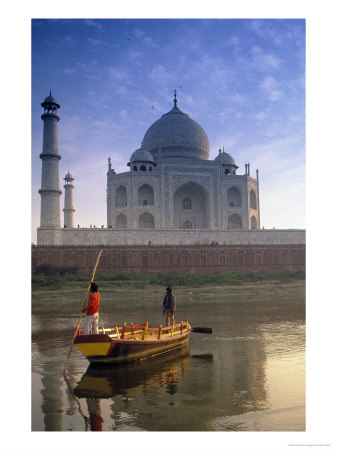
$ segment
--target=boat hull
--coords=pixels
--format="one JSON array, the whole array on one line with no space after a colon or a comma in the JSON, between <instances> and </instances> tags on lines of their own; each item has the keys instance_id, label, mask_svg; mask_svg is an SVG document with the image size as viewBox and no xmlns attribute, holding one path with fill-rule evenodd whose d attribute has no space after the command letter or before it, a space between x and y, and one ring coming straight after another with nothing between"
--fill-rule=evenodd
<instances>
[{"instance_id":1,"label":"boat hull","mask_svg":"<svg viewBox=\"0 0 337 450\"><path fill-rule=\"evenodd\" d=\"M144 359L159 355L168 352L179 349L188 344L190 332L189 331L180 335L172 337L166 337L159 339L140 340L120 339L115 339L103 334L93 335L77 335L75 341L76 345L91 364L108 364L110 365L127 363Z\"/></svg>"}]
</instances>

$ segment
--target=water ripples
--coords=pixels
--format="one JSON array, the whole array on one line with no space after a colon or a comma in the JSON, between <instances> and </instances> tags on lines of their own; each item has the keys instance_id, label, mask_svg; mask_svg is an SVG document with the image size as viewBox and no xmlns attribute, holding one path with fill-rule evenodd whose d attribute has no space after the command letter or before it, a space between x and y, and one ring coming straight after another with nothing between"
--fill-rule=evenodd
<instances>
[{"instance_id":1,"label":"water ripples","mask_svg":"<svg viewBox=\"0 0 337 450\"><path fill-rule=\"evenodd\" d=\"M32 431L49 429L55 431L67 430L166 431L241 431L245 430L278 431L303 431L305 427L305 300L292 298L277 304L273 301L242 300L223 304L219 301L193 308L185 305L178 309L182 320L187 317L192 325L213 328L213 335L191 334L190 343L190 353L171 360L155 358L144 364L115 368L105 374L92 372L87 361L74 345L69 362L67 378L62 375L76 324L76 314L64 317L55 313L32 315L32 365L33 375L32 404ZM127 317L140 322L144 315L144 310L135 310L135 303L130 303L129 310L125 303L122 311L115 309L113 322L123 323ZM146 309L146 318L155 323L163 318L156 309ZM111 314L101 315L106 323L111 319ZM113 304L108 307L114 310Z\"/></svg>"}]
</instances>

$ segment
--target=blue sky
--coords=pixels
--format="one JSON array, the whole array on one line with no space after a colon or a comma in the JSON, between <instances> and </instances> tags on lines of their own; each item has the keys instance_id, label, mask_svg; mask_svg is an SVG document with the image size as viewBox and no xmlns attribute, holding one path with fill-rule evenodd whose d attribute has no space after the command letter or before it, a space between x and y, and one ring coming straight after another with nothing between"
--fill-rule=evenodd
<instances>
[{"instance_id":1,"label":"blue sky","mask_svg":"<svg viewBox=\"0 0 337 450\"><path fill-rule=\"evenodd\" d=\"M245 163L250 162L252 176L259 168L260 182L261 226L268 228L305 228L305 65L305 19L188 19L58 19L46 20L34 19L32 23L32 241L36 243L36 228L39 224L41 161L39 157L42 147L41 103L51 90L61 106L59 116L60 187L68 168L75 179L74 201L76 226L106 225L106 184L107 158L111 156L113 168L119 173L130 170L126 165L132 152L139 147L147 128L173 106L173 89L177 89L178 106L205 129L210 141L210 159L214 159L220 146L232 155L239 167L238 174L244 173ZM61 195L61 223L64 197Z\"/></svg>"}]
</instances>

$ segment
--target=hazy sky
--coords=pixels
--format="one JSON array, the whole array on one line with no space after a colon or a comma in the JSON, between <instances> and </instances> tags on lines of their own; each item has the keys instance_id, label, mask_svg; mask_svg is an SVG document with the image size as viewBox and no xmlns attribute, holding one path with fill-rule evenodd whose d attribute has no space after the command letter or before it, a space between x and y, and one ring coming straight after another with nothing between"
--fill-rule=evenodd
<instances>
[{"instance_id":1,"label":"hazy sky","mask_svg":"<svg viewBox=\"0 0 337 450\"><path fill-rule=\"evenodd\" d=\"M116 173L128 171L127 163L132 152L139 147L145 133L151 124L173 107L173 89L177 89L178 107L203 127L210 140L210 159L215 159L220 147L232 155L239 167L238 174L243 174L248 161L251 165L251 175L255 177L258 167L260 182L261 228L305 228L305 20L253 19L242 20L224 19L149 19L102 19L37 20L32 21L32 240L36 243L36 228L39 224L40 208L41 159L43 122L40 117L42 112L41 103L51 90L60 105L59 116L60 187L63 191L63 178L69 169L74 178L75 226L106 225L106 175L109 155ZM64 194L61 198L61 222L63 225L63 210Z\"/></svg>"}]
</instances>

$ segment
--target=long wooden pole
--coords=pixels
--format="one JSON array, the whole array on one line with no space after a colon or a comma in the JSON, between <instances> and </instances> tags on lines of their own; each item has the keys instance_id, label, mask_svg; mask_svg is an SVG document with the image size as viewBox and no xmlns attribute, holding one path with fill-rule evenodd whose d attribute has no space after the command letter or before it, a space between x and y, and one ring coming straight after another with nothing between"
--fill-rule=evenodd
<instances>
[{"instance_id":1,"label":"long wooden pole","mask_svg":"<svg viewBox=\"0 0 337 450\"><path fill-rule=\"evenodd\" d=\"M80 314L75 333L74 334L72 341L67 358L64 369L63 373L66 373L67 368L73 345L81 322L82 316L82 310L84 307L87 300L89 291L90 291L91 283L93 282L95 274L99 261L100 257L102 253L102 249L98 255L94 269L92 275L84 300L81 310Z\"/></svg>"}]
</instances>

